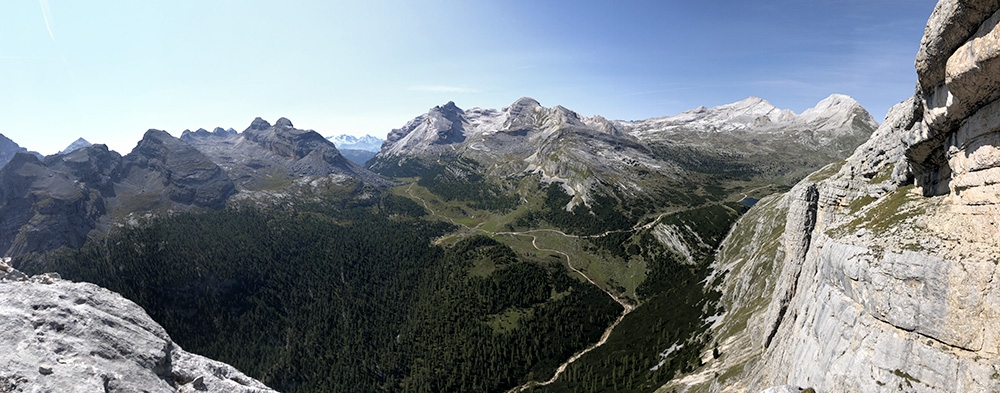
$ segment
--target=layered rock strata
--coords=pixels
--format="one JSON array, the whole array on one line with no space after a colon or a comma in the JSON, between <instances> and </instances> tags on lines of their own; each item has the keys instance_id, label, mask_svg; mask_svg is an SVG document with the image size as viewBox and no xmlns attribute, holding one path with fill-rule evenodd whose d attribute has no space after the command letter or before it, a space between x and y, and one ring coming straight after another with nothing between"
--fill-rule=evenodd
<instances>
[{"instance_id":1,"label":"layered rock strata","mask_svg":"<svg viewBox=\"0 0 1000 393\"><path fill-rule=\"evenodd\" d=\"M920 85L916 96L895 106L875 134L846 161L813 174L787 194L762 201L738 223L724 243L717 262L725 312L716 319L712 331L720 357L706 352L704 369L664 386L663 390L758 392L771 386L812 387L818 392L867 391L953 392L958 391L1000 391L1000 283L995 279L1000 269L1000 83L1000 52L995 49L1000 30L1000 2L941 0L929 21L916 63Z\"/></svg>"}]
</instances>

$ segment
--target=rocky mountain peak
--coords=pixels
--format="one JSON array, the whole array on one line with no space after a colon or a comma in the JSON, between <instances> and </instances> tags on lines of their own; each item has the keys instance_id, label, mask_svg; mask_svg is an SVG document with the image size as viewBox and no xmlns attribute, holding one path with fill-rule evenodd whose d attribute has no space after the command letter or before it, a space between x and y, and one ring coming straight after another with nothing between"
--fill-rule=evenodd
<instances>
[{"instance_id":1,"label":"rocky mountain peak","mask_svg":"<svg viewBox=\"0 0 1000 393\"><path fill-rule=\"evenodd\" d=\"M265 130L271 127L271 124L260 117L256 117L250 125L248 129L261 130Z\"/></svg>"},{"instance_id":2,"label":"rocky mountain peak","mask_svg":"<svg viewBox=\"0 0 1000 393\"><path fill-rule=\"evenodd\" d=\"M833 94L817 103L814 107L806 110L799 116L800 120L806 123L822 122L830 126L856 121L869 125L873 129L877 128L878 124L870 114L855 100L849 96L841 94Z\"/></svg>"},{"instance_id":3,"label":"rocky mountain peak","mask_svg":"<svg viewBox=\"0 0 1000 393\"><path fill-rule=\"evenodd\" d=\"M10 161L17 152L28 152L27 148L24 148L0 133L0 169L9 161ZM42 159L42 155L36 152L29 152L37 158Z\"/></svg>"},{"instance_id":4,"label":"rocky mountain peak","mask_svg":"<svg viewBox=\"0 0 1000 393\"><path fill-rule=\"evenodd\" d=\"M213 129L212 133L218 136L224 136L233 135L237 134L236 130L232 129L233 128L225 129L224 129L220 127L217 127Z\"/></svg>"},{"instance_id":5,"label":"rocky mountain peak","mask_svg":"<svg viewBox=\"0 0 1000 393\"><path fill-rule=\"evenodd\" d=\"M541 104L535 99L528 97L521 97L510 105L502 109L501 111L508 114L508 116L516 118L522 117L527 115L537 108L541 108Z\"/></svg>"},{"instance_id":6,"label":"rocky mountain peak","mask_svg":"<svg viewBox=\"0 0 1000 393\"><path fill-rule=\"evenodd\" d=\"M280 117L275 124L275 127L284 128L294 128L292 122L288 119L284 117Z\"/></svg>"},{"instance_id":7,"label":"rocky mountain peak","mask_svg":"<svg viewBox=\"0 0 1000 393\"><path fill-rule=\"evenodd\" d=\"M838 112L853 111L861 107L861 104L848 95L840 94L833 94L817 103L814 107L810 108L803 112L803 116L811 111L832 113L833 112Z\"/></svg>"},{"instance_id":8,"label":"rocky mountain peak","mask_svg":"<svg viewBox=\"0 0 1000 393\"><path fill-rule=\"evenodd\" d=\"M62 155L63 154L67 154L81 148L91 146L91 143L81 137L77 139L61 151L56 154Z\"/></svg>"},{"instance_id":9,"label":"rocky mountain peak","mask_svg":"<svg viewBox=\"0 0 1000 393\"><path fill-rule=\"evenodd\" d=\"M721 107L728 107L744 109L755 108L761 108L764 110L769 110L777 108L765 99L758 97L754 96L750 96L742 100L729 104L724 105Z\"/></svg>"},{"instance_id":10,"label":"rocky mountain peak","mask_svg":"<svg viewBox=\"0 0 1000 393\"><path fill-rule=\"evenodd\" d=\"M750 97L734 103L724 105L714 108L718 112L724 113L729 117L733 119L751 119L756 120L763 117L771 121L779 121L781 117L787 117L795 114L789 110L782 111L766 100L755 96Z\"/></svg>"},{"instance_id":11,"label":"rocky mountain peak","mask_svg":"<svg viewBox=\"0 0 1000 393\"><path fill-rule=\"evenodd\" d=\"M432 109L443 113L461 113L464 111L458 107L453 101L450 101L445 104L440 106L437 106Z\"/></svg>"},{"instance_id":12,"label":"rocky mountain peak","mask_svg":"<svg viewBox=\"0 0 1000 393\"><path fill-rule=\"evenodd\" d=\"M201 152L186 142L172 136L165 131L150 129L132 152L123 158L123 179L119 187L133 190L129 194L140 196L144 194L162 195L177 203L202 207L222 208L229 196L236 192L233 182L222 169ZM155 183L150 179L161 179Z\"/></svg>"}]
</instances>

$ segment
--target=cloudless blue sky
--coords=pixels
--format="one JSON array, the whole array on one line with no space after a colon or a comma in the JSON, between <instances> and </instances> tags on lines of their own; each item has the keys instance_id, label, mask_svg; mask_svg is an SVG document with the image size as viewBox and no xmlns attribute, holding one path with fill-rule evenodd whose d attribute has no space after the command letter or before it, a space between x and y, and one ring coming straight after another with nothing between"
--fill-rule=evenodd
<instances>
[{"instance_id":1,"label":"cloudless blue sky","mask_svg":"<svg viewBox=\"0 0 1000 393\"><path fill-rule=\"evenodd\" d=\"M453 101L462 108L500 108L525 95L547 106L563 105L584 115L628 120L671 115L703 105L715 107L754 95L799 113L834 92L853 96L880 121L890 106L912 95L915 83L913 60L935 0L580 1L516 0L477 1L176 0L172 1L99 0L3 0L0 11L0 132L25 147L51 155L80 136L128 154L148 128L163 129L178 137L183 129L230 127L243 131L257 115L271 121L287 116L299 128L314 129L324 135L369 133L381 137L433 106Z\"/></svg>"}]
</instances>

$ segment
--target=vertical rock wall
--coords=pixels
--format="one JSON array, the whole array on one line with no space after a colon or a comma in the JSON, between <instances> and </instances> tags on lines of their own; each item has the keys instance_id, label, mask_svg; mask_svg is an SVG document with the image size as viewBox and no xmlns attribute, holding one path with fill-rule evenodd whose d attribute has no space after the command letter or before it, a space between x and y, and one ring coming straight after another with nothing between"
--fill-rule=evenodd
<instances>
[{"instance_id":1,"label":"vertical rock wall","mask_svg":"<svg viewBox=\"0 0 1000 393\"><path fill-rule=\"evenodd\" d=\"M707 354L703 370L666 386L662 390L757 392L772 386L812 387L818 392L915 392L1000 391L1000 283L997 279L1000 261L1000 1L941 0L930 17L916 62L919 81L916 95L891 109L879 130L831 175L813 174L776 202L788 206L781 229L777 220L748 215L743 218L771 224L767 230L783 230L783 260L746 258L758 251L720 252L716 267L732 272L716 287L723 291L724 314L719 317L711 331L722 354L717 359ZM767 307L751 302L731 302L746 288L760 285ZM739 241L739 228L755 225L741 221L722 247L724 251ZM769 271L769 276L746 276L751 272ZM815 203L807 191L816 190Z\"/></svg>"}]
</instances>

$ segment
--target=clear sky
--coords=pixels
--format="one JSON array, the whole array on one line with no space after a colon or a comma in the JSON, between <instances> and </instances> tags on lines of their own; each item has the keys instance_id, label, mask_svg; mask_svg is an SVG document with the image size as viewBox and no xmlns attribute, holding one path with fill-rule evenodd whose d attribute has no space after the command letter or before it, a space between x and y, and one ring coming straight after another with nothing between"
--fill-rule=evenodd
<instances>
[{"instance_id":1,"label":"clear sky","mask_svg":"<svg viewBox=\"0 0 1000 393\"><path fill-rule=\"evenodd\" d=\"M2 0L0 14L0 132L23 146L49 155L80 137L128 154L148 128L163 129L178 137L184 129L223 127L244 130L257 115L272 122L286 116L299 128L314 129L324 135L369 133L381 137L431 107L453 101L462 108L501 108L525 95L547 106L563 105L584 115L628 120L671 115L703 105L715 106L758 95L779 107L801 112L832 93L851 94L880 121L889 107L913 94L915 82L913 59L935 0L854 0L652 1L459 0L455 1L205 0L140 1L130 0Z\"/></svg>"}]
</instances>

